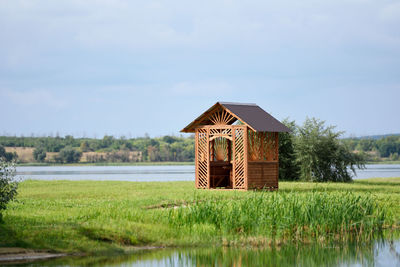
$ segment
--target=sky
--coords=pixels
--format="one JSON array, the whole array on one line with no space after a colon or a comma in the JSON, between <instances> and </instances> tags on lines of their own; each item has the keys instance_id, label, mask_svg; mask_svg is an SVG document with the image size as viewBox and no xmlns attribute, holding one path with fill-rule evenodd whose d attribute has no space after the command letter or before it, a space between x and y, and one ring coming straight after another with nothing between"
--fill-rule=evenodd
<instances>
[{"instance_id":1,"label":"sky","mask_svg":"<svg viewBox=\"0 0 400 267\"><path fill-rule=\"evenodd\" d=\"M315 117L335 126L347 136L361 136L379 134L400 133L400 1L341 0L219 1L179 1L67 0L0 0L0 135L37 136L58 134L100 138L107 134L127 137L175 135L194 119L218 101L256 103L279 120L288 118L302 124L306 117Z\"/></svg>"}]
</instances>

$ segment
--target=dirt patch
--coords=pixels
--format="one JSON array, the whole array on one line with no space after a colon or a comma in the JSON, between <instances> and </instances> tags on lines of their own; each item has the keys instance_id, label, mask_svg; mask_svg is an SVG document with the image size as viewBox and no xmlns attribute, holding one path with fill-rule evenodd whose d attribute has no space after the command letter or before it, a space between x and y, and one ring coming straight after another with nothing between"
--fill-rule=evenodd
<instances>
[{"instance_id":1,"label":"dirt patch","mask_svg":"<svg viewBox=\"0 0 400 267\"><path fill-rule=\"evenodd\" d=\"M188 205L188 203L182 203L178 204L174 203L175 204L169 203L164 203L166 204L161 204L153 205L145 207L147 209L159 209L163 208L165 209L172 208L176 209L182 207L187 207Z\"/></svg>"},{"instance_id":2,"label":"dirt patch","mask_svg":"<svg viewBox=\"0 0 400 267\"><path fill-rule=\"evenodd\" d=\"M34 148L30 147L5 147L6 152L15 152L18 156L18 160L21 162L33 162L35 161L33 155Z\"/></svg>"},{"instance_id":3,"label":"dirt patch","mask_svg":"<svg viewBox=\"0 0 400 267\"><path fill-rule=\"evenodd\" d=\"M35 250L13 247L9 247L7 248L0 248L0 264L15 263L20 263L33 261L38 260L48 259L62 257L66 256L69 254L61 253L55 253L50 251L40 250Z\"/></svg>"}]
</instances>

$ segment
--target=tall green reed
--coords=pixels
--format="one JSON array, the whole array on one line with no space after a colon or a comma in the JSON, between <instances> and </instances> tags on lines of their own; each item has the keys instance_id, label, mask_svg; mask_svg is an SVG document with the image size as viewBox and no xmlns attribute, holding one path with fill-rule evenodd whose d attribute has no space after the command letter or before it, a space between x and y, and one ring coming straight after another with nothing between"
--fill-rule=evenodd
<instances>
[{"instance_id":1,"label":"tall green reed","mask_svg":"<svg viewBox=\"0 0 400 267\"><path fill-rule=\"evenodd\" d=\"M223 234L263 236L274 238L288 238L293 239L333 237L337 239L355 236L359 239L363 237L370 237L374 232L382 230L386 214L385 208L378 206L372 195L358 195L351 192L337 192L333 193L313 191L308 193L280 192L255 192L243 198L234 200L216 197L203 200L198 199L191 205L170 210L168 218L170 224L177 228L186 228L190 231L196 231L196 225L206 224L212 226L216 233Z\"/></svg>"}]
</instances>

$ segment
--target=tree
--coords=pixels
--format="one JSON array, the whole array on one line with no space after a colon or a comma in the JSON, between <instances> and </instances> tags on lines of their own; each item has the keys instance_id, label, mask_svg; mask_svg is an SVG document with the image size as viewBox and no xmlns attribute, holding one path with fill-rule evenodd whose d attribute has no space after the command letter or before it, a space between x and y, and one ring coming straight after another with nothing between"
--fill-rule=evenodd
<instances>
[{"instance_id":1,"label":"tree","mask_svg":"<svg viewBox=\"0 0 400 267\"><path fill-rule=\"evenodd\" d=\"M395 161L399 160L399 154L396 152L392 154L391 153L390 158L391 160Z\"/></svg>"},{"instance_id":2,"label":"tree","mask_svg":"<svg viewBox=\"0 0 400 267\"><path fill-rule=\"evenodd\" d=\"M359 155L351 152L347 146L338 139L342 132L334 132L334 126L325 126L325 122L314 118L307 118L302 127L298 127L298 135L295 144L296 157L300 168L300 179L308 181L324 181L347 182L352 180L349 168L354 174L356 166L360 168L364 167L364 159Z\"/></svg>"},{"instance_id":3,"label":"tree","mask_svg":"<svg viewBox=\"0 0 400 267\"><path fill-rule=\"evenodd\" d=\"M81 158L82 154L81 152L69 146L67 146L60 151L57 160L63 163L70 163L79 162L80 158Z\"/></svg>"},{"instance_id":4,"label":"tree","mask_svg":"<svg viewBox=\"0 0 400 267\"><path fill-rule=\"evenodd\" d=\"M15 153L10 152L6 152L5 148L4 147L0 145L0 158L3 158L4 161L10 162L17 159L18 157L18 155L14 152Z\"/></svg>"},{"instance_id":5,"label":"tree","mask_svg":"<svg viewBox=\"0 0 400 267\"><path fill-rule=\"evenodd\" d=\"M33 156L35 160L39 162L43 162L45 160L46 156L46 152L44 148L42 147L37 147L33 152Z\"/></svg>"},{"instance_id":6,"label":"tree","mask_svg":"<svg viewBox=\"0 0 400 267\"><path fill-rule=\"evenodd\" d=\"M88 152L90 150L88 141L84 140L86 141L82 141L80 145L80 150L83 152Z\"/></svg>"},{"instance_id":7,"label":"tree","mask_svg":"<svg viewBox=\"0 0 400 267\"><path fill-rule=\"evenodd\" d=\"M287 133L283 132L279 133L279 180L299 180L299 169L298 165L296 161L296 157L294 148L294 144L296 136L296 128L295 121L290 121L287 119L281 122L286 125L291 131Z\"/></svg>"},{"instance_id":8,"label":"tree","mask_svg":"<svg viewBox=\"0 0 400 267\"><path fill-rule=\"evenodd\" d=\"M5 159L0 157L0 222L2 222L2 211L4 211L8 202L12 201L15 197L17 193L18 184L15 180L15 166L13 162L6 161Z\"/></svg>"},{"instance_id":9,"label":"tree","mask_svg":"<svg viewBox=\"0 0 400 267\"><path fill-rule=\"evenodd\" d=\"M171 144L178 141L178 138L173 136L171 136L165 135L167 136L162 137L162 141L167 142L165 143Z\"/></svg>"}]
</instances>

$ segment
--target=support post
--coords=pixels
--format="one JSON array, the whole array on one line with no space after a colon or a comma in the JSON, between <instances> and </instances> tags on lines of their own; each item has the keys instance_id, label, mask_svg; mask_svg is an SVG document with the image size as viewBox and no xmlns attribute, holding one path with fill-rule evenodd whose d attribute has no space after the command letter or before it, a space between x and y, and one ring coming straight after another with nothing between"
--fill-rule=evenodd
<instances>
[{"instance_id":1,"label":"support post","mask_svg":"<svg viewBox=\"0 0 400 267\"><path fill-rule=\"evenodd\" d=\"M195 184L196 188L199 188L198 179L199 179L198 175L199 171L198 163L199 157L198 152L198 148L199 144L198 143L199 141L198 134L199 136L198 129L195 129Z\"/></svg>"},{"instance_id":2,"label":"support post","mask_svg":"<svg viewBox=\"0 0 400 267\"><path fill-rule=\"evenodd\" d=\"M209 146L210 138L210 129L211 128L207 127L207 133L206 131L207 137L207 149L206 153L207 169L207 176L208 181L207 186L209 190L211 187L210 170L210 144Z\"/></svg>"},{"instance_id":3,"label":"support post","mask_svg":"<svg viewBox=\"0 0 400 267\"><path fill-rule=\"evenodd\" d=\"M244 128L244 141L243 139L244 147L244 182L245 190L248 190L248 128L246 125Z\"/></svg>"}]
</instances>

